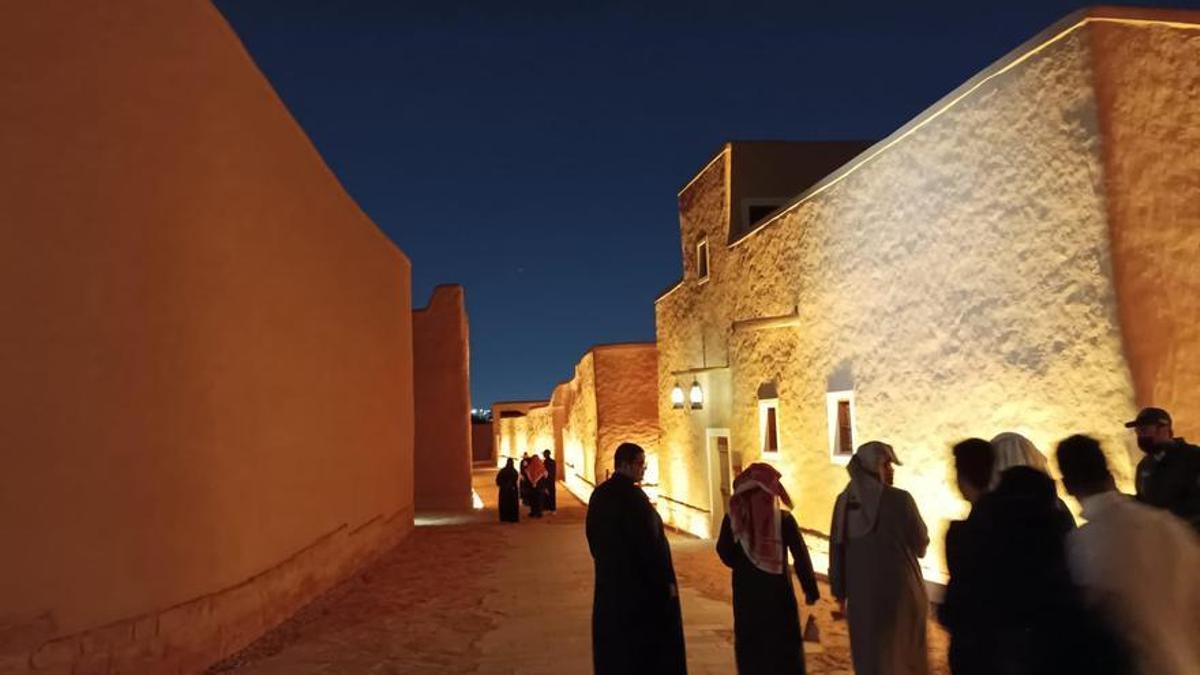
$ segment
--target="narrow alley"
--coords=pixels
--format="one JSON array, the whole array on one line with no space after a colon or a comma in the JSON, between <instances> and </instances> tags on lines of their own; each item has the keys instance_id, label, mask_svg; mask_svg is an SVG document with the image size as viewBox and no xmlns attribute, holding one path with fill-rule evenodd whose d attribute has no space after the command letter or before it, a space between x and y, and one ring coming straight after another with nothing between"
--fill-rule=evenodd
<instances>
[{"instance_id":1,"label":"narrow alley","mask_svg":"<svg viewBox=\"0 0 1200 675\"><path fill-rule=\"evenodd\" d=\"M590 620L593 567L583 531L586 508L560 487L560 511L539 521L525 518L517 525L497 523L492 470L476 470L473 480L486 508L467 514L418 514L418 526L406 542L326 594L243 651L211 668L212 673L234 672L267 675L333 673L431 674L464 673L531 675L591 672ZM691 675L725 675L735 672L729 578L708 541L671 533L671 545L681 589L689 668ZM820 674L849 673L849 645L844 622L833 622L827 586L821 586L825 596L814 608L821 631L822 644L805 643L808 672ZM945 637L931 625L930 639L934 672L944 672Z\"/></svg>"}]
</instances>

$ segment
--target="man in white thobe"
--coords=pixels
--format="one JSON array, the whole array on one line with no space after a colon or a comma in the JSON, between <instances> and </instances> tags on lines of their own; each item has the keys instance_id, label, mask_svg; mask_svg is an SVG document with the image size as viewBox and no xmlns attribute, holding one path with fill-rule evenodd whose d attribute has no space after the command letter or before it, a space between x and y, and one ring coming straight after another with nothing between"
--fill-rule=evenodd
<instances>
[{"instance_id":1,"label":"man in white thobe","mask_svg":"<svg viewBox=\"0 0 1200 675\"><path fill-rule=\"evenodd\" d=\"M1088 601L1105 616L1117 633L1126 638L1136 670L1143 675L1200 675L1200 551L1200 540L1189 526L1171 513L1147 506L1117 491L1099 442L1086 436L1073 436L1061 442L1056 453L1067 492L1080 501L1086 523L1068 535L1068 562L1073 579L1083 590Z\"/></svg>"}]
</instances>

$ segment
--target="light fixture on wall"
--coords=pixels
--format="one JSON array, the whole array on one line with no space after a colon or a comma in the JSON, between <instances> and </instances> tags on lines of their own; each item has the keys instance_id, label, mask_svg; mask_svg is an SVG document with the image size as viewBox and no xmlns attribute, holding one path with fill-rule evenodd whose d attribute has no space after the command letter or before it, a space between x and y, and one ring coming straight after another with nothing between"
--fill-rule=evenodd
<instances>
[{"instance_id":1,"label":"light fixture on wall","mask_svg":"<svg viewBox=\"0 0 1200 675\"><path fill-rule=\"evenodd\" d=\"M677 382L671 390L671 401L673 409L682 409L684 405L684 392L681 386Z\"/></svg>"},{"instance_id":2,"label":"light fixture on wall","mask_svg":"<svg viewBox=\"0 0 1200 675\"><path fill-rule=\"evenodd\" d=\"M698 381L694 380L691 386L689 396L692 409L703 409L703 393Z\"/></svg>"}]
</instances>

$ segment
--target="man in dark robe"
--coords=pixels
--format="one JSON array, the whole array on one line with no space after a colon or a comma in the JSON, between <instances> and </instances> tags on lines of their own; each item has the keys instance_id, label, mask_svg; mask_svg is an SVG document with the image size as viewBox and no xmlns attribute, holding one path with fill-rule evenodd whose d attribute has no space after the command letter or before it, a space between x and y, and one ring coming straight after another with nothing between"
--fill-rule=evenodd
<instances>
[{"instance_id":1,"label":"man in dark robe","mask_svg":"<svg viewBox=\"0 0 1200 675\"><path fill-rule=\"evenodd\" d=\"M508 457L505 467L498 472L496 479L496 483L499 488L499 497L498 502L499 517L502 522L519 522L519 514L520 508L518 492L518 473L514 466L513 459Z\"/></svg>"},{"instance_id":2,"label":"man in dark robe","mask_svg":"<svg viewBox=\"0 0 1200 675\"><path fill-rule=\"evenodd\" d=\"M645 471L645 452L634 443L621 443L614 456L615 473L593 492L587 511L586 533L595 568L595 578L592 626L594 672L598 675L686 675L686 659L680 604L670 551L661 520L645 494L638 485Z\"/></svg>"},{"instance_id":3,"label":"man in dark robe","mask_svg":"<svg viewBox=\"0 0 1200 675\"><path fill-rule=\"evenodd\" d=\"M524 476L529 487L527 503L530 509L530 518L542 518L544 482L546 471L539 456L535 455L528 460L524 470Z\"/></svg>"},{"instance_id":4,"label":"man in dark robe","mask_svg":"<svg viewBox=\"0 0 1200 675\"><path fill-rule=\"evenodd\" d=\"M543 450L544 464L547 474L547 481L545 485L544 508L552 513L556 511L556 496L557 466L556 462L551 456L550 450Z\"/></svg>"},{"instance_id":5,"label":"man in dark robe","mask_svg":"<svg viewBox=\"0 0 1200 675\"><path fill-rule=\"evenodd\" d=\"M532 486L529 483L526 470L530 459L527 453L522 456L519 465L519 494L520 502L528 506L529 504L529 494Z\"/></svg>"},{"instance_id":6,"label":"man in dark robe","mask_svg":"<svg viewBox=\"0 0 1200 675\"><path fill-rule=\"evenodd\" d=\"M787 556L790 551L807 604L811 606L819 599L820 593L808 551L792 513L780 508L781 503L790 508L793 504L781 483L778 471L765 463L753 463L736 478L728 514L723 519L717 550L722 561L732 569L735 653L738 672L742 675L804 675L805 667L797 603L788 574Z\"/></svg>"}]
</instances>

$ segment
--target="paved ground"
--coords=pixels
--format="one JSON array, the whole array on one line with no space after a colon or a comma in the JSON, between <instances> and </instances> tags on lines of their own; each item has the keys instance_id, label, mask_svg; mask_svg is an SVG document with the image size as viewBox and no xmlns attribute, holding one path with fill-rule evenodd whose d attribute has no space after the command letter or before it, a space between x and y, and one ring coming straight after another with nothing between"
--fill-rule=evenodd
<instances>
[{"instance_id":1,"label":"paved ground","mask_svg":"<svg viewBox=\"0 0 1200 675\"><path fill-rule=\"evenodd\" d=\"M559 486L560 512L539 520L524 519L518 524L497 523L491 471L476 473L476 485L487 507L472 514L419 514L417 527L404 543L356 576L326 594L241 653L214 667L212 671L272 675L354 673L404 674L465 673L528 675L591 673L590 619L593 570L583 531L585 509ZM729 577L713 551L712 542L672 534L671 541L681 593L690 675L734 674ZM831 603L824 600L813 608L822 632L822 645L806 645L808 673L850 673L846 624L830 620ZM944 672L944 637L933 634L935 672Z\"/></svg>"}]
</instances>

